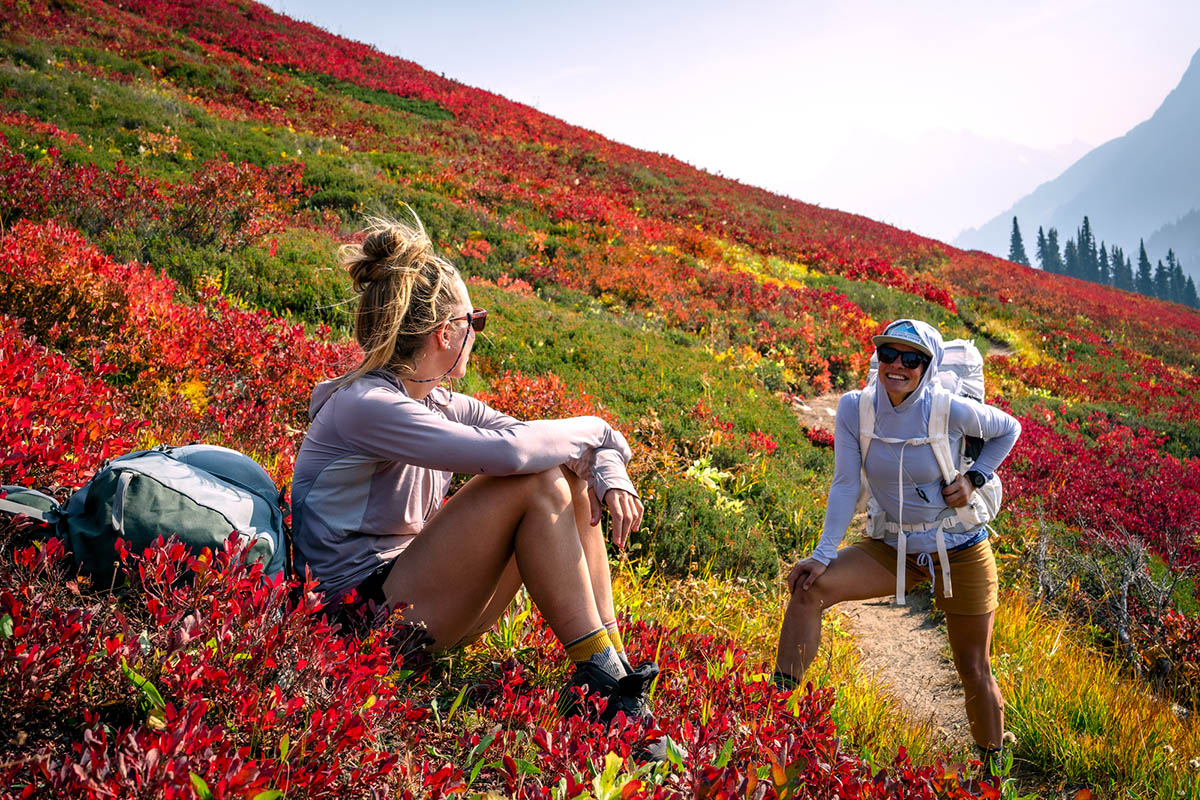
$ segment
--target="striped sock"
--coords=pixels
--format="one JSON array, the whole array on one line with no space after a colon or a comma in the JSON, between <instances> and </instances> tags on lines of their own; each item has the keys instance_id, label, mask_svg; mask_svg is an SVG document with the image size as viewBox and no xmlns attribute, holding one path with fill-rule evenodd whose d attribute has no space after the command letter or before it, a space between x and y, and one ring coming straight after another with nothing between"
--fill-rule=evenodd
<instances>
[{"instance_id":1,"label":"striped sock","mask_svg":"<svg viewBox=\"0 0 1200 800\"><path fill-rule=\"evenodd\" d=\"M605 628L614 649L619 654L624 653L624 647L617 621L615 620L604 623Z\"/></svg>"},{"instance_id":2,"label":"striped sock","mask_svg":"<svg viewBox=\"0 0 1200 800\"><path fill-rule=\"evenodd\" d=\"M568 656L572 662L578 664L590 662L615 678L620 678L627 674L608 635L606 628L602 627L590 633L565 645Z\"/></svg>"}]
</instances>

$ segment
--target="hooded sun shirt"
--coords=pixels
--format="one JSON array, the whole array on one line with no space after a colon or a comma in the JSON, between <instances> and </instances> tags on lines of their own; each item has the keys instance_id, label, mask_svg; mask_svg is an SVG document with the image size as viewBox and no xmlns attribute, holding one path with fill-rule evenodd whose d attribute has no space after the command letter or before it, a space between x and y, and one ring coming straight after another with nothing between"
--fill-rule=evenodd
<instances>
[{"instance_id":1,"label":"hooded sun shirt","mask_svg":"<svg viewBox=\"0 0 1200 800\"><path fill-rule=\"evenodd\" d=\"M631 454L624 437L598 416L521 422L471 397L437 388L422 400L412 399L396 376L381 369L345 385L330 380L315 387L309 411L312 422L297 456L292 491L294 542L299 570L310 568L328 597L339 596L402 552L440 509L454 473L502 475L533 474L564 464L587 482L601 499L613 487L636 494L625 468Z\"/></svg>"},{"instance_id":2,"label":"hooded sun shirt","mask_svg":"<svg viewBox=\"0 0 1200 800\"><path fill-rule=\"evenodd\" d=\"M837 549L853 517L860 490L861 470L864 466L870 489L891 522L899 521L902 504L905 527L912 523L927 524L927 528L907 533L907 553L937 553L936 536L939 520L955 512L942 498L943 479L931 446L872 442L864 465L861 459L858 404L863 392L855 390L844 395L838 404L835 432L835 475L829 492L822 536L811 557L827 565L837 557ZM875 392L876 434L883 438L909 439L927 436L934 384L943 352L941 335L935 328L918 320L909 320L933 355L916 389L895 408L882 386ZM949 444L951 453L958 453L964 434L983 438L986 442L973 468L989 478L1008 455L1020 433L1020 422L1002 410L956 395L951 399L949 421ZM963 531L961 524L945 531L945 544L950 550L987 536L985 525ZM896 548L898 535L888 532L884 541ZM898 480L903 452L902 479Z\"/></svg>"}]
</instances>

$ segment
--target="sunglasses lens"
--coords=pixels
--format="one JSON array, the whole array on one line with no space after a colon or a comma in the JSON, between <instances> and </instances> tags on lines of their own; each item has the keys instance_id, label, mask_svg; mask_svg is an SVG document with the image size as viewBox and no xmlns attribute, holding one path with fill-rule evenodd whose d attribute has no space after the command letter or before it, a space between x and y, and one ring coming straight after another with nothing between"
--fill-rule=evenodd
<instances>
[{"instance_id":1,"label":"sunglasses lens","mask_svg":"<svg viewBox=\"0 0 1200 800\"><path fill-rule=\"evenodd\" d=\"M487 319L487 311L483 309L474 309L470 315L471 325L476 332L482 332L484 331Z\"/></svg>"},{"instance_id":2,"label":"sunglasses lens","mask_svg":"<svg viewBox=\"0 0 1200 800\"><path fill-rule=\"evenodd\" d=\"M902 352L886 345L877 349L877 353L879 361L885 364L891 364L899 358L903 367L907 369L915 369L923 365L928 363L929 359L922 354L909 351Z\"/></svg>"}]
</instances>

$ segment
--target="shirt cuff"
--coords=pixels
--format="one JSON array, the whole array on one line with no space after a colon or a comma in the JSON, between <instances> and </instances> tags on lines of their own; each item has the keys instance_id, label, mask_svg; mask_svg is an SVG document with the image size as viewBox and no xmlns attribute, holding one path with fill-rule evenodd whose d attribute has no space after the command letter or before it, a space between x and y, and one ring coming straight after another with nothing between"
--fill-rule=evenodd
<instances>
[{"instance_id":1,"label":"shirt cuff","mask_svg":"<svg viewBox=\"0 0 1200 800\"><path fill-rule=\"evenodd\" d=\"M609 448L601 448L594 451L592 462L591 475L589 483L595 491L598 499L603 502L608 491L612 489L621 489L637 496L637 492L627 472L624 459L619 451Z\"/></svg>"}]
</instances>

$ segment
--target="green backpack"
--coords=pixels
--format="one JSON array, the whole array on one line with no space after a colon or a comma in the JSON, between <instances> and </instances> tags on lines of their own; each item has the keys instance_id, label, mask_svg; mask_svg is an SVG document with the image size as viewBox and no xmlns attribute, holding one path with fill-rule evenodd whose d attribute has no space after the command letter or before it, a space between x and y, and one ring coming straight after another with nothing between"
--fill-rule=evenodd
<instances>
[{"instance_id":1,"label":"green backpack","mask_svg":"<svg viewBox=\"0 0 1200 800\"><path fill-rule=\"evenodd\" d=\"M21 487L3 487L6 494L0 501L0 511L23 513L54 525L72 552L80 570L102 582L113 577L119 562L114 544L118 536L128 542L130 550L138 554L160 537L175 536L195 553L205 547L218 551L233 532L248 540L248 559L262 563L264 572L269 578L291 570L284 521L286 506L283 493L255 460L234 450L213 445L196 444L179 447L161 446L111 459L60 507L49 496Z\"/></svg>"}]
</instances>

